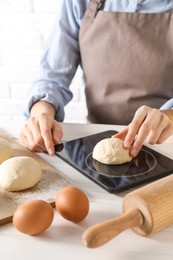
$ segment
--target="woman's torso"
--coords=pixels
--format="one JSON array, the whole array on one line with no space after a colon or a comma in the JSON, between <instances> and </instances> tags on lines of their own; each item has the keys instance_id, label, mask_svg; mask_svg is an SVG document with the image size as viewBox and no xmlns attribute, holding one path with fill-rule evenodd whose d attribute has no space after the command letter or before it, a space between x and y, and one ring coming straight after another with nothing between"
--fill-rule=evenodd
<instances>
[{"instance_id":1,"label":"woman's torso","mask_svg":"<svg viewBox=\"0 0 173 260\"><path fill-rule=\"evenodd\" d=\"M96 123L129 124L137 108L144 104L153 107L158 108L169 99L173 96L173 76L172 72L173 66L173 42L172 31L173 25L171 12L162 13L114 12L105 10L113 1L106 0L105 9L100 11L95 17L96 4L93 2L90 3L82 23L79 40L83 67L86 81L86 96L88 111L88 117L89 121ZM149 5L156 1L140 1ZM164 1L157 1L162 5Z\"/></svg>"}]
</instances>

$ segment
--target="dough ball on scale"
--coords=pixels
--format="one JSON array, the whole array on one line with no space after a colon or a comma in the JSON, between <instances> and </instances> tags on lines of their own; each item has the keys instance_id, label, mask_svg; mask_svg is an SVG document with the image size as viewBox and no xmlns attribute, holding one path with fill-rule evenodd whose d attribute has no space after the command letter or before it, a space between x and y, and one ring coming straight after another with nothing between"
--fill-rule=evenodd
<instances>
[{"instance_id":1,"label":"dough ball on scale","mask_svg":"<svg viewBox=\"0 0 173 260\"><path fill-rule=\"evenodd\" d=\"M129 154L129 149L125 149L123 146L123 140L118 138L112 137L110 138L106 138L98 142L95 146L93 150L93 154L92 155L93 159L94 159L104 164L114 165L118 164L122 164L128 162L132 160L132 158Z\"/></svg>"}]
</instances>

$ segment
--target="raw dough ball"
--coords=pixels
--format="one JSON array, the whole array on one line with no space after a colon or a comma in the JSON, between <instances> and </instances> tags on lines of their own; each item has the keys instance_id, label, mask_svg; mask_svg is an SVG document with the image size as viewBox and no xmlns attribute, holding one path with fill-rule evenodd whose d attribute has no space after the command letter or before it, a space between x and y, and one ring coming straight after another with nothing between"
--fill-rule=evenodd
<instances>
[{"instance_id":1,"label":"raw dough ball","mask_svg":"<svg viewBox=\"0 0 173 260\"><path fill-rule=\"evenodd\" d=\"M9 142L3 138L0 137L0 164L6 160L13 156L13 151Z\"/></svg>"},{"instance_id":2,"label":"raw dough ball","mask_svg":"<svg viewBox=\"0 0 173 260\"><path fill-rule=\"evenodd\" d=\"M25 156L20 156L18 157L14 157L7 160L0 165L0 187L5 190L8 191L17 191L24 190L30 188L34 186L40 181L42 174L41 168L39 164L32 158Z\"/></svg>"},{"instance_id":3,"label":"raw dough ball","mask_svg":"<svg viewBox=\"0 0 173 260\"><path fill-rule=\"evenodd\" d=\"M93 150L93 152L92 157L96 160L102 163L107 164L113 165L118 164L122 164L131 161L132 157L129 154L129 149L125 149L123 146L123 140L118 138L112 137L111 138L107 138L102 140L96 144Z\"/></svg>"}]
</instances>

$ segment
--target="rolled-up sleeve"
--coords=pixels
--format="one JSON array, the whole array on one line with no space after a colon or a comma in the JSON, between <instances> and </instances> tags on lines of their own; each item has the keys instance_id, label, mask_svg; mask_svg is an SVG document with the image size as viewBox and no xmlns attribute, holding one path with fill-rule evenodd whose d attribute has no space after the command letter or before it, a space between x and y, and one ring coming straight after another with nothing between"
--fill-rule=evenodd
<instances>
[{"instance_id":1,"label":"rolled-up sleeve","mask_svg":"<svg viewBox=\"0 0 173 260\"><path fill-rule=\"evenodd\" d=\"M62 122L64 118L64 106L72 99L73 95L69 88L70 84L81 61L80 58L79 44L78 40L80 25L86 9L89 0L62 0L61 8L58 14L58 16L52 31L44 47L43 53L40 65L39 75L30 88L27 96L26 105L24 109L24 114L27 119L29 116L30 110L33 104L41 100L46 101L53 105L56 110L56 114L55 119ZM138 11L139 12L162 12L172 10L172 1L159 1L155 0L151 1L128 1L126 0L118 1L107 0L105 4L105 11L126 12ZM171 99L162 106L161 109L173 109L173 99Z\"/></svg>"},{"instance_id":2,"label":"rolled-up sleeve","mask_svg":"<svg viewBox=\"0 0 173 260\"><path fill-rule=\"evenodd\" d=\"M80 58L78 37L79 33L80 24L84 14L86 7L86 1L75 0L75 1L64 0L62 2L61 9L58 13L58 17L55 23L52 31L44 47L42 58L41 58L39 74L37 78L33 83L28 92L27 98L26 105L24 109L24 114L27 119L29 116L30 110L33 104L41 100L46 101L50 103L55 107L56 111L56 115L55 119L59 121L63 121L64 117L64 106L72 99L73 95L69 88L71 82L80 63Z\"/></svg>"}]
</instances>

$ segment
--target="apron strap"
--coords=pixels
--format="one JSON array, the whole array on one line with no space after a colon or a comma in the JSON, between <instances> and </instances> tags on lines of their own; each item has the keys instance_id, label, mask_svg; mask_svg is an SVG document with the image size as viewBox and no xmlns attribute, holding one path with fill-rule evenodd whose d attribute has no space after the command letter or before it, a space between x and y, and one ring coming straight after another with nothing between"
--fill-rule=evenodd
<instances>
[{"instance_id":1,"label":"apron strap","mask_svg":"<svg viewBox=\"0 0 173 260\"><path fill-rule=\"evenodd\" d=\"M104 8L104 3L105 5L106 0L90 0L88 4L87 11L86 10L87 14L87 15L91 16L89 17L95 18L98 12Z\"/></svg>"}]
</instances>

